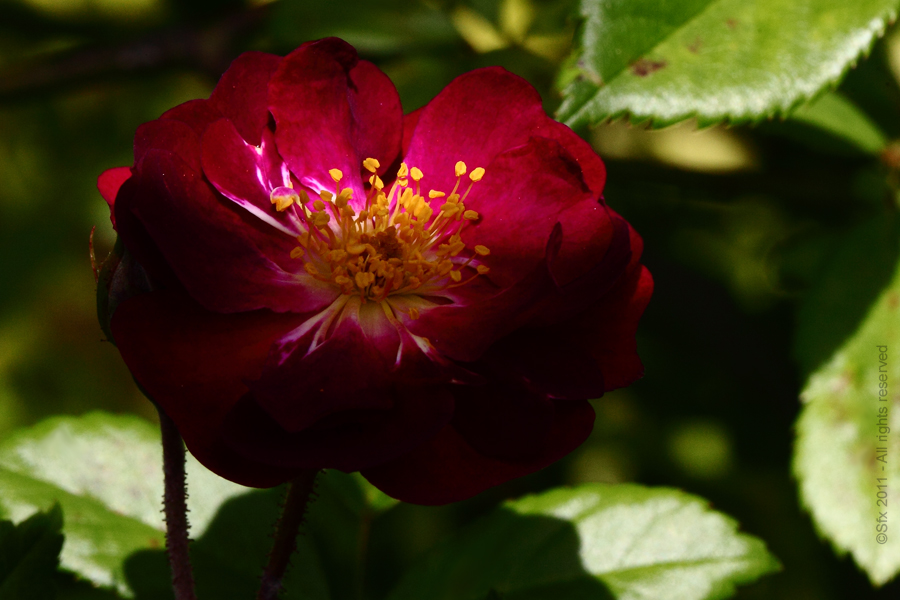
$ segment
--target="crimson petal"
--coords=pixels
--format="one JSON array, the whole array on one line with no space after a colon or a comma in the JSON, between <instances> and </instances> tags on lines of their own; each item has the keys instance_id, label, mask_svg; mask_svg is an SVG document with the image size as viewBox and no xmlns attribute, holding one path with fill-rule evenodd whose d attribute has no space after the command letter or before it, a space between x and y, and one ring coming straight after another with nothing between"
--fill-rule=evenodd
<instances>
[{"instance_id":1,"label":"crimson petal","mask_svg":"<svg viewBox=\"0 0 900 600\"><path fill-rule=\"evenodd\" d=\"M402 114L395 90L389 80L365 64L357 75L353 74L359 62L354 48L334 37L304 45L284 58L269 84L269 108L276 122L276 141L281 154L296 177L305 185L318 192L335 188L328 170L338 168L345 176L342 186L352 189L354 194L353 205L358 207L364 202L365 194L361 179L357 175L365 158L376 158L385 166L390 164L399 150L402 130Z\"/></svg>"},{"instance_id":2,"label":"crimson petal","mask_svg":"<svg viewBox=\"0 0 900 600\"><path fill-rule=\"evenodd\" d=\"M374 485L389 495L406 502L427 505L439 505L466 499L489 488L544 468L571 452L587 438L593 426L594 411L588 402L556 402L553 424L544 440L544 450L540 456L522 460L507 460L489 457L477 451L453 425L446 426L427 443L392 461L379 466L361 470L362 475Z\"/></svg>"},{"instance_id":3,"label":"crimson petal","mask_svg":"<svg viewBox=\"0 0 900 600\"><path fill-rule=\"evenodd\" d=\"M245 485L264 487L275 485L291 477L292 470L273 466L265 461L253 461L237 455L222 443L220 430L224 417L247 391L245 381L258 377L271 345L279 335L297 325L302 316L261 311L227 315L208 312L182 292L153 292L133 297L119 305L112 317L112 330L122 356L136 380L149 395L175 422L188 447L201 463L222 476Z\"/></svg>"},{"instance_id":4,"label":"crimson petal","mask_svg":"<svg viewBox=\"0 0 900 600\"><path fill-rule=\"evenodd\" d=\"M367 391L368 395L378 395L382 398L371 403L391 406L387 409L351 410L335 413L307 429L294 433L285 432L248 394L235 408L225 421L225 432L231 448L251 461L265 462L279 468L334 468L349 472L388 462L423 444L448 423L453 413L453 398L448 391L439 387L399 386Z\"/></svg>"},{"instance_id":5,"label":"crimson petal","mask_svg":"<svg viewBox=\"0 0 900 600\"><path fill-rule=\"evenodd\" d=\"M253 145L259 145L262 133L270 120L267 108L268 83L282 60L279 56L256 51L242 54L232 62L217 84L208 101L209 105L232 122L243 139Z\"/></svg>"},{"instance_id":6,"label":"crimson petal","mask_svg":"<svg viewBox=\"0 0 900 600\"><path fill-rule=\"evenodd\" d=\"M191 295L207 308L221 312L231 312L269 308L276 311L308 312L329 304L337 294L333 288L318 282L304 272L296 275L285 271L259 251L247 234L248 226L225 201L216 196L206 182L177 156L169 152L149 150L140 166L142 184L133 202L133 210Z\"/></svg>"},{"instance_id":7,"label":"crimson petal","mask_svg":"<svg viewBox=\"0 0 900 600\"><path fill-rule=\"evenodd\" d=\"M131 177L131 167L117 167L106 170L98 177L97 186L99 192L110 208L110 217L113 227L116 228L115 212L114 208L116 196L123 183Z\"/></svg>"}]
</instances>

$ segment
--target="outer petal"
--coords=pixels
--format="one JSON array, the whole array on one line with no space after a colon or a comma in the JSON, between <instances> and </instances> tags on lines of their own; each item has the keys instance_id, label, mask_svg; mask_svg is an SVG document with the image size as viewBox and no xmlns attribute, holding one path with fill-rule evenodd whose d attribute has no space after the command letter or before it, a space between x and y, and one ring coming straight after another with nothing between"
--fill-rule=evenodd
<instances>
[{"instance_id":1,"label":"outer petal","mask_svg":"<svg viewBox=\"0 0 900 600\"><path fill-rule=\"evenodd\" d=\"M336 167L345 174L341 186L353 188L356 207L364 201L365 193L359 173L364 159L370 157L378 159L383 166L391 164L399 151L402 128L402 114L396 92L389 80L375 68L364 64L360 68L355 50L343 41L331 38L304 45L285 57L269 84L269 108L276 120L276 140L280 152L296 177L305 185L316 191L334 189L334 184L327 171Z\"/></svg>"},{"instance_id":2,"label":"outer petal","mask_svg":"<svg viewBox=\"0 0 900 600\"><path fill-rule=\"evenodd\" d=\"M136 131L134 145L135 168L139 169L140 165L149 150L162 150L171 152L176 155L192 169L199 172L200 168L200 137L190 126L180 121L168 119L160 119L142 124Z\"/></svg>"},{"instance_id":3,"label":"outer petal","mask_svg":"<svg viewBox=\"0 0 900 600\"><path fill-rule=\"evenodd\" d=\"M571 324L580 331L584 349L589 352L597 362L604 376L606 392L629 385L643 375L643 367L638 356L635 336L639 320L649 302L653 289L653 281L649 271L645 267L641 266L615 289L608 294L586 322L577 321Z\"/></svg>"},{"instance_id":4,"label":"outer petal","mask_svg":"<svg viewBox=\"0 0 900 600\"><path fill-rule=\"evenodd\" d=\"M499 67L491 67L473 71L455 79L438 96L422 109L406 155L406 161L411 166L417 166L424 172L423 187L444 190L452 189L455 181L454 166L461 159L470 169L488 166L498 154L526 143L540 124L549 119L543 111L540 97L534 88L523 79ZM483 180L489 182L490 172Z\"/></svg>"},{"instance_id":5,"label":"outer petal","mask_svg":"<svg viewBox=\"0 0 900 600\"><path fill-rule=\"evenodd\" d=\"M98 190L103 198L110 207L110 217L114 228L116 227L115 214L114 208L116 195L123 183L131 177L131 167L116 167L105 171L98 177L97 184Z\"/></svg>"},{"instance_id":6,"label":"outer petal","mask_svg":"<svg viewBox=\"0 0 900 600\"><path fill-rule=\"evenodd\" d=\"M453 425L448 425L426 444L392 461L377 467L362 470L362 474L377 487L393 497L416 504L435 505L463 500L501 483L534 472L551 464L569 453L585 440L593 427L594 411L587 402L556 402L554 406L554 418L549 431L543 441L543 451L539 456L518 460L507 460L489 457L477 451Z\"/></svg>"},{"instance_id":7,"label":"outer petal","mask_svg":"<svg viewBox=\"0 0 900 600\"><path fill-rule=\"evenodd\" d=\"M269 308L280 312L289 310L300 313L315 310L331 302L336 295L336 290L302 273L297 275L286 272L261 253L248 234L249 226L209 188L197 173L176 156L167 152L152 150L147 153L140 167L141 185L133 202L133 210L191 295L207 308L220 312L232 312Z\"/></svg>"},{"instance_id":8,"label":"outer petal","mask_svg":"<svg viewBox=\"0 0 900 600\"><path fill-rule=\"evenodd\" d=\"M444 389L439 387L400 386L375 391L384 397L383 402L389 409L350 410L337 413L300 432L287 433L247 395L226 420L225 433L231 448L252 461L260 461L281 468L335 468L349 472L384 463L404 454L426 442L448 423L453 413L453 397Z\"/></svg>"},{"instance_id":9,"label":"outer petal","mask_svg":"<svg viewBox=\"0 0 900 600\"><path fill-rule=\"evenodd\" d=\"M278 56L261 52L246 52L234 60L218 82L208 101L211 107L230 120L243 138L252 145L259 145L263 131L269 122L269 116L267 107L268 83L278 67L282 59Z\"/></svg>"},{"instance_id":10,"label":"outer petal","mask_svg":"<svg viewBox=\"0 0 900 600\"><path fill-rule=\"evenodd\" d=\"M285 330L296 326L303 316L265 311L227 315L207 312L182 292L153 292L133 297L119 305L112 318L112 330L123 358L137 381L175 422L189 449L203 464L221 476L245 485L268 487L290 479L294 471L239 456L224 444L220 431L224 417L247 391L245 381L258 377L272 342Z\"/></svg>"}]
</instances>

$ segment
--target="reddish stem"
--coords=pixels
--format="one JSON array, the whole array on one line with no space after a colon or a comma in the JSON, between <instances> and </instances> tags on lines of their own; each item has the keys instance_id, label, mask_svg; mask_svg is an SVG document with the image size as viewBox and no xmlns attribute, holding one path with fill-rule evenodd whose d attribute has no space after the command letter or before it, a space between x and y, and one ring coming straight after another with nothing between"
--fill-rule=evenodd
<instances>
[{"instance_id":1,"label":"reddish stem","mask_svg":"<svg viewBox=\"0 0 900 600\"><path fill-rule=\"evenodd\" d=\"M278 596L282 589L282 580L289 565L290 557L296 549L296 539L304 519L310 496L315 486L315 479L319 472L318 470L306 470L290 483L282 513L276 526L275 539L268 563L264 571L257 600L277 600Z\"/></svg>"},{"instance_id":2,"label":"reddish stem","mask_svg":"<svg viewBox=\"0 0 900 600\"><path fill-rule=\"evenodd\" d=\"M174 592L176 600L196 600L193 575L190 562L188 533L189 525L187 517L185 469L185 448L181 437L174 423L162 409L158 409L162 434L164 477L164 507L166 526L166 547L168 553Z\"/></svg>"}]
</instances>

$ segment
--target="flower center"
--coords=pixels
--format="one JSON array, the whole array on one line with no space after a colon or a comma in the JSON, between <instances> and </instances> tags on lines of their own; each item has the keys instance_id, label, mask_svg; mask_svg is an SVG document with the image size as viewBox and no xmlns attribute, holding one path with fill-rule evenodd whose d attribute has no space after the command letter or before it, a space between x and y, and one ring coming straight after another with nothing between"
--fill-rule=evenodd
<instances>
[{"instance_id":1,"label":"flower center","mask_svg":"<svg viewBox=\"0 0 900 600\"><path fill-rule=\"evenodd\" d=\"M362 301L382 302L390 295L411 293L428 294L467 283L479 275L489 272L489 268L480 263L480 258L490 254L488 247L477 245L468 254L460 235L461 229L480 218L476 211L467 209L464 203L474 185L484 177L485 169L478 167L469 174L469 186L463 194L458 193L467 168L461 160L455 166L456 183L450 194L432 189L423 197L420 183L424 175L420 169L401 163L395 182L387 194L376 172L380 165L376 159L367 158L362 165L371 173L365 206L358 214L349 204L354 190L341 187L342 172L336 168L328 171L336 185L334 193L324 190L314 202L303 189L298 193L291 188L281 187L271 191L271 200L277 211L283 211L296 203L305 230L297 238L299 245L291 253L292 258L304 260L303 267L311 276L338 286L345 295L359 296ZM433 209L430 200L443 199L443 203L437 210Z\"/></svg>"}]
</instances>

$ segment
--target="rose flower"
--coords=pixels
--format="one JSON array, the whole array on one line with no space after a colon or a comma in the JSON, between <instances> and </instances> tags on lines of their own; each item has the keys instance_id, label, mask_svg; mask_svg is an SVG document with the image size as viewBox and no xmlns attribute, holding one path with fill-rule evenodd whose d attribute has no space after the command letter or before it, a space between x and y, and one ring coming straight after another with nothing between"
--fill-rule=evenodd
<instances>
[{"instance_id":1,"label":"rose flower","mask_svg":"<svg viewBox=\"0 0 900 600\"><path fill-rule=\"evenodd\" d=\"M190 451L210 470L241 484L265 488L291 479L303 470L329 468L359 472L388 495L418 504L446 504L547 466L575 449L590 434L595 416L588 400L635 381L643 372L635 346L635 328L653 290L650 275L640 263L641 238L601 200L606 168L585 141L543 113L540 96L526 81L500 68L483 68L458 77L425 107L404 117L397 92L387 76L339 39L307 43L284 58L252 51L237 58L207 100L188 101L137 129L133 165L104 172L98 182L124 249L108 263L100 287L101 318L137 382L176 424Z\"/></svg>"}]
</instances>

